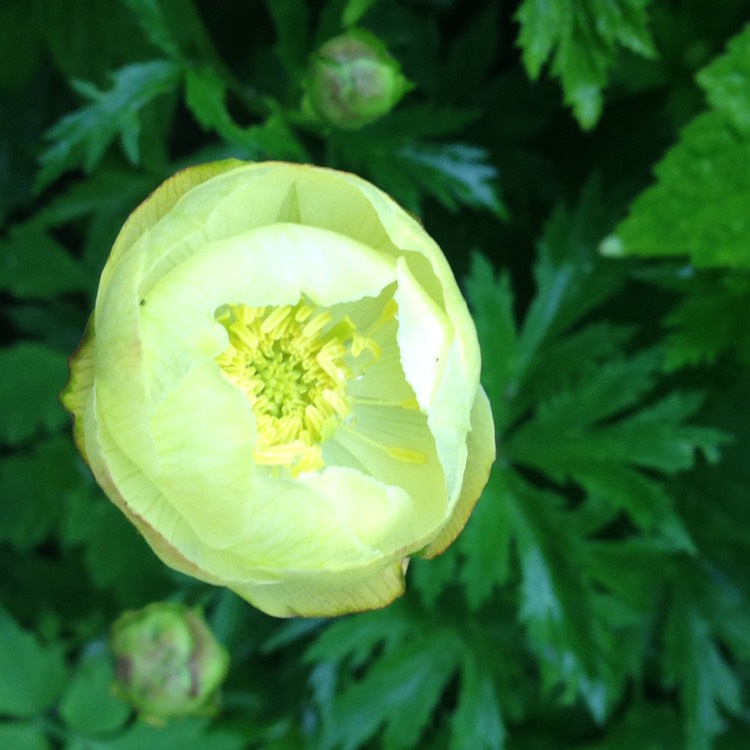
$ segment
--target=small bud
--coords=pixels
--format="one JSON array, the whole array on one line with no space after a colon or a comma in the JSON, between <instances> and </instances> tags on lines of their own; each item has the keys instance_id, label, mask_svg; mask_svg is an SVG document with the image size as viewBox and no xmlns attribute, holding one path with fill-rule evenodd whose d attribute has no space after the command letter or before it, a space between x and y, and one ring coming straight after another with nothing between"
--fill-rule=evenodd
<instances>
[{"instance_id":1,"label":"small bud","mask_svg":"<svg viewBox=\"0 0 750 750\"><path fill-rule=\"evenodd\" d=\"M158 722L170 717L209 713L215 708L217 691L227 672L229 660L228 652L215 638L199 612L177 603L154 603L141 610L124 613L113 625L110 642L115 662L115 691L119 697L133 705L145 719Z\"/></svg>"},{"instance_id":2,"label":"small bud","mask_svg":"<svg viewBox=\"0 0 750 750\"><path fill-rule=\"evenodd\" d=\"M350 30L345 34L327 41L312 58L306 86L307 93L306 102L321 119L340 128L355 129L374 121L391 110L412 85L401 73L399 63L388 52L383 44L374 36L361 30Z\"/></svg>"}]
</instances>

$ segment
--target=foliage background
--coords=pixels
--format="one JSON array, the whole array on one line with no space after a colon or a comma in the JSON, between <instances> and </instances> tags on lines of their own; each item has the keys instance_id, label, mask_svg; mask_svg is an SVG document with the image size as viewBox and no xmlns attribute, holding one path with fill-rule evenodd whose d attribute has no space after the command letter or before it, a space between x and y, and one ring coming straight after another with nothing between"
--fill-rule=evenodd
<instances>
[{"instance_id":1,"label":"foliage background","mask_svg":"<svg viewBox=\"0 0 750 750\"><path fill-rule=\"evenodd\" d=\"M750 26L750 4L744 0L577 0L3 0L0 10L0 284L3 345L0 366L0 747L12 750L263 749L600 750L739 750L750 746L750 419ZM56 401L95 295L98 274L125 216L163 179L182 166L229 155L307 161L356 171L383 187L419 216L447 253L474 309L484 354L483 377L497 421L499 457L487 489L460 541L437 560L412 563L406 596L385 610L328 621L275 621L235 597L167 571L98 490L72 447L68 418ZM106 632L119 613L161 598L201 605L233 658L220 714L150 727L112 696ZM354 24L382 38L416 86L391 114L360 131L336 131L315 122L300 108L306 60L322 42Z\"/></svg>"}]
</instances>

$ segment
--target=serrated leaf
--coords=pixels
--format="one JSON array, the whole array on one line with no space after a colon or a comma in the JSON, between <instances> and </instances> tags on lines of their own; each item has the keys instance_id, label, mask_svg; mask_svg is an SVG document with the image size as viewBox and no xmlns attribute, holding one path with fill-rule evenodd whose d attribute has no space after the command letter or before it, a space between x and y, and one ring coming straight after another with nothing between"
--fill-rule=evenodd
<instances>
[{"instance_id":1,"label":"serrated leaf","mask_svg":"<svg viewBox=\"0 0 750 750\"><path fill-rule=\"evenodd\" d=\"M233 120L226 106L227 87L222 79L211 66L189 69L185 79L186 102L198 121L204 128L214 130L229 142L239 144L248 150L248 158L258 156L259 152L250 130L239 127Z\"/></svg>"},{"instance_id":2,"label":"serrated leaf","mask_svg":"<svg viewBox=\"0 0 750 750\"><path fill-rule=\"evenodd\" d=\"M655 168L657 183L639 195L630 207L628 215L602 243L602 252L613 257L628 255L659 256L688 256L696 267L735 267L750 268L750 255L747 251L747 238L750 233L750 214L747 210L750 200L750 140L743 137L716 111L697 116L682 132L679 141Z\"/></svg>"},{"instance_id":3,"label":"serrated leaf","mask_svg":"<svg viewBox=\"0 0 750 750\"><path fill-rule=\"evenodd\" d=\"M656 184L641 193L630 207L628 215L602 243L601 251L608 255L687 256L696 267L750 267L750 254L747 250L747 238L750 231L750 215L747 210L750 200L750 87L745 83L750 66L750 26L730 42L727 52L715 61L697 77L714 109L697 116L683 129L677 142L655 168Z\"/></svg>"},{"instance_id":4,"label":"serrated leaf","mask_svg":"<svg viewBox=\"0 0 750 750\"><path fill-rule=\"evenodd\" d=\"M506 733L498 699L497 690L490 672L481 659L472 653L466 652L461 666L460 691L458 704L452 718L451 735L449 750L463 750L468 747L474 750L502 750L505 746Z\"/></svg>"},{"instance_id":5,"label":"serrated leaf","mask_svg":"<svg viewBox=\"0 0 750 750\"><path fill-rule=\"evenodd\" d=\"M644 473L612 462L602 471L576 472L576 479L586 491L587 501L578 518L579 522L593 533L614 521L620 512L626 512L634 524L648 534L656 534L672 548L691 553L695 551L695 546L687 529L676 511L674 501L663 484Z\"/></svg>"},{"instance_id":6,"label":"serrated leaf","mask_svg":"<svg viewBox=\"0 0 750 750\"><path fill-rule=\"evenodd\" d=\"M713 638L709 624L691 600L686 590L678 589L673 600L664 635L665 643L664 664L668 680L679 687L682 706L685 713L685 750L710 750L713 738L726 728L723 711L737 715L742 711L741 687L737 677Z\"/></svg>"},{"instance_id":7,"label":"serrated leaf","mask_svg":"<svg viewBox=\"0 0 750 750\"><path fill-rule=\"evenodd\" d=\"M151 42L160 50L173 59L179 59L181 55L179 45L173 31L170 27L159 0L122 0L135 15L140 26Z\"/></svg>"},{"instance_id":8,"label":"serrated leaf","mask_svg":"<svg viewBox=\"0 0 750 750\"><path fill-rule=\"evenodd\" d=\"M381 725L385 726L382 743L384 750L403 750L414 747L427 724L438 700L456 668L457 644L451 631L435 627L425 632L420 638L402 642L389 653L376 661L362 680L336 697L332 713L333 720L324 726L322 744L323 748L341 748L345 750L354 750L375 734Z\"/></svg>"},{"instance_id":9,"label":"serrated leaf","mask_svg":"<svg viewBox=\"0 0 750 750\"><path fill-rule=\"evenodd\" d=\"M643 537L632 537L628 539L614 541L606 540L591 541L588 546L591 564L589 570L593 579L615 594L621 602L640 615L643 620L649 612L655 612L655 600L662 596L662 587L672 574L674 565L670 556L671 549L661 540Z\"/></svg>"},{"instance_id":10,"label":"serrated leaf","mask_svg":"<svg viewBox=\"0 0 750 750\"><path fill-rule=\"evenodd\" d=\"M586 552L582 539L575 534L570 523L566 523L559 510L560 497L533 488L511 472L507 472L508 492L513 537L516 544L522 576L519 618L525 625L534 648L539 656L545 689L562 684L564 702L571 702L579 695L584 699L593 716L601 721L612 698L602 672L603 647L600 615L597 611L593 591L581 572L586 569Z\"/></svg>"},{"instance_id":11,"label":"serrated leaf","mask_svg":"<svg viewBox=\"0 0 750 750\"><path fill-rule=\"evenodd\" d=\"M510 551L513 534L507 484L506 473L496 466L492 471L480 503L476 507L466 527L455 543L465 556L458 576L463 583L466 598L470 608L475 610L487 602L498 587L506 583L510 572Z\"/></svg>"},{"instance_id":12,"label":"serrated leaf","mask_svg":"<svg viewBox=\"0 0 750 750\"><path fill-rule=\"evenodd\" d=\"M680 303L665 319L670 332L666 339L665 370L670 371L686 366L714 363L720 355L727 352L736 357L739 362L750 367L750 339L746 334L750 326L750 277L738 270L728 276L705 273L695 276L685 290L686 294Z\"/></svg>"},{"instance_id":13,"label":"serrated leaf","mask_svg":"<svg viewBox=\"0 0 750 750\"><path fill-rule=\"evenodd\" d=\"M505 398L511 398L516 394L507 392L516 371L518 354L517 331L514 315L514 295L507 275L501 274L496 278L494 271L485 257L475 253L472 259L471 271L466 284L469 299L473 309L476 324L481 343L485 367L483 373L483 384L493 406L493 414L497 431L503 430L506 420Z\"/></svg>"},{"instance_id":14,"label":"serrated leaf","mask_svg":"<svg viewBox=\"0 0 750 750\"><path fill-rule=\"evenodd\" d=\"M747 89L750 85L750 24L730 41L726 53L698 73L697 80L706 93L709 102L714 109L722 113L735 128L746 136L750 138L750 93Z\"/></svg>"},{"instance_id":15,"label":"serrated leaf","mask_svg":"<svg viewBox=\"0 0 750 750\"><path fill-rule=\"evenodd\" d=\"M0 412L4 416L0 422L0 441L12 445L18 445L44 430L50 432L65 424L68 418L58 400L58 394L66 382L68 375L66 357L57 351L36 342L24 342L0 351Z\"/></svg>"},{"instance_id":16,"label":"serrated leaf","mask_svg":"<svg viewBox=\"0 0 750 750\"><path fill-rule=\"evenodd\" d=\"M305 161L308 156L294 134L278 116L271 114L263 124L245 127L241 127L233 120L226 103L227 87L223 80L213 68L209 67L191 68L186 75L186 102L200 124L206 129L214 131L228 143L237 146L240 150L237 156L246 159L255 159L266 158Z\"/></svg>"},{"instance_id":17,"label":"serrated leaf","mask_svg":"<svg viewBox=\"0 0 750 750\"><path fill-rule=\"evenodd\" d=\"M64 653L61 645L42 646L33 635L24 631L4 610L0 609L0 663L3 667L0 671L0 713L14 717L32 717L44 711L58 696L65 679Z\"/></svg>"},{"instance_id":18,"label":"serrated leaf","mask_svg":"<svg viewBox=\"0 0 750 750\"><path fill-rule=\"evenodd\" d=\"M632 406L652 387L658 359L646 352L628 362L613 362L601 367L598 374L574 389L558 393L540 403L535 418L522 425L508 440L506 451L513 460L542 470L559 481L598 471L604 476L608 465L622 463L671 473L688 469L694 464L697 452L701 451L711 460L716 460L718 446L727 439L721 432L708 428L693 427L680 424L701 404L699 395L675 393L632 413L617 414Z\"/></svg>"},{"instance_id":19,"label":"serrated leaf","mask_svg":"<svg viewBox=\"0 0 750 750\"><path fill-rule=\"evenodd\" d=\"M499 197L497 186L498 170L488 162L488 153L479 147L461 143L433 144L416 142L399 150L394 157L400 161L404 169L421 188L450 210L456 211L462 205L488 210L499 218L507 218L507 212Z\"/></svg>"},{"instance_id":20,"label":"serrated leaf","mask_svg":"<svg viewBox=\"0 0 750 750\"><path fill-rule=\"evenodd\" d=\"M58 708L62 718L72 730L85 734L101 734L113 732L121 728L131 714L131 708L116 697L112 690L114 679L111 657L101 643L98 652L84 657L72 678L67 684Z\"/></svg>"},{"instance_id":21,"label":"serrated leaf","mask_svg":"<svg viewBox=\"0 0 750 750\"><path fill-rule=\"evenodd\" d=\"M51 746L48 741L42 728L36 724L32 723L14 722L0 723L0 747L10 750L49 750Z\"/></svg>"},{"instance_id":22,"label":"serrated leaf","mask_svg":"<svg viewBox=\"0 0 750 750\"><path fill-rule=\"evenodd\" d=\"M359 666L365 663L377 645L384 643L387 651L392 648L406 636L412 624L402 606L398 603L387 609L364 613L355 617L349 617L331 622L305 653L305 661L310 662L329 662L338 664L345 660L350 665Z\"/></svg>"},{"instance_id":23,"label":"serrated leaf","mask_svg":"<svg viewBox=\"0 0 750 750\"><path fill-rule=\"evenodd\" d=\"M524 65L532 78L538 77L544 64L550 62L551 72L561 79L566 104L572 107L576 117L583 128L591 128L601 116L603 98L602 94L608 80L608 74L622 48L646 58L652 58L657 54L649 32L646 11L649 0L617 0L605 3L588 0L570 3L565 0L524 0L515 15L521 26L518 43L522 49Z\"/></svg>"},{"instance_id":24,"label":"serrated leaf","mask_svg":"<svg viewBox=\"0 0 750 750\"><path fill-rule=\"evenodd\" d=\"M87 290L93 283L94 278L87 268L49 235L38 223L31 222L13 227L8 236L0 242L0 290L6 291L20 298L48 298L67 292Z\"/></svg>"},{"instance_id":25,"label":"serrated leaf","mask_svg":"<svg viewBox=\"0 0 750 750\"><path fill-rule=\"evenodd\" d=\"M113 140L118 136L131 163L139 163L138 140L140 130L139 111L151 101L165 93L174 90L182 74L182 67L173 61L156 60L148 62L131 64L120 69L111 76L113 84L109 90L100 90L88 82L74 81L74 88L92 103L64 117L46 133L46 138L53 143L40 156L41 167L37 180L37 190L45 187L67 170L81 167L87 172L93 171Z\"/></svg>"}]
</instances>

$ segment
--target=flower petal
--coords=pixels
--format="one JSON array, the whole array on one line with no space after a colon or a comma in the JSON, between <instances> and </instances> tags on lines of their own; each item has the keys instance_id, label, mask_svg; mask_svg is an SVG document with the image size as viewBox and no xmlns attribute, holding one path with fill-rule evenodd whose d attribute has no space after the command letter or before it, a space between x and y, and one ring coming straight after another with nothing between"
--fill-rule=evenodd
<instances>
[{"instance_id":1,"label":"flower petal","mask_svg":"<svg viewBox=\"0 0 750 750\"><path fill-rule=\"evenodd\" d=\"M252 511L248 498L253 491L255 472L252 453L255 442L255 421L250 403L217 372L217 368L210 362L195 365L160 405L151 419L151 429L159 457L159 472L150 478L171 503L178 504L180 514L202 540L214 548L228 547L245 538L253 522Z\"/></svg>"},{"instance_id":2,"label":"flower petal","mask_svg":"<svg viewBox=\"0 0 750 750\"><path fill-rule=\"evenodd\" d=\"M298 481L325 496L341 525L369 549L390 553L409 544L414 538L413 520L413 501L405 491L399 487L385 484L354 469L334 466L319 472L300 476ZM335 565L335 561L331 559L330 564Z\"/></svg>"},{"instance_id":3,"label":"flower petal","mask_svg":"<svg viewBox=\"0 0 750 750\"><path fill-rule=\"evenodd\" d=\"M86 408L94 383L94 319L92 314L89 319L84 335L78 349L71 357L69 361L70 375L68 382L60 395L61 402L73 417L73 435L75 444L84 460L88 461L84 423L84 416Z\"/></svg>"},{"instance_id":4,"label":"flower petal","mask_svg":"<svg viewBox=\"0 0 750 750\"><path fill-rule=\"evenodd\" d=\"M234 584L229 587L262 611L277 617L328 617L384 607L404 592L405 586L404 575L405 565L399 561L387 567L368 571L362 574L343 577L339 574L330 574L325 569L311 572L285 572L283 579L275 583L261 584Z\"/></svg>"},{"instance_id":5,"label":"flower petal","mask_svg":"<svg viewBox=\"0 0 750 750\"><path fill-rule=\"evenodd\" d=\"M484 389L480 387L473 406L471 416L471 431L468 436L468 454L461 493L455 508L448 522L440 534L419 556L427 558L433 557L444 551L458 535L466 523L487 482L491 468L496 456L493 419L490 404Z\"/></svg>"}]
</instances>

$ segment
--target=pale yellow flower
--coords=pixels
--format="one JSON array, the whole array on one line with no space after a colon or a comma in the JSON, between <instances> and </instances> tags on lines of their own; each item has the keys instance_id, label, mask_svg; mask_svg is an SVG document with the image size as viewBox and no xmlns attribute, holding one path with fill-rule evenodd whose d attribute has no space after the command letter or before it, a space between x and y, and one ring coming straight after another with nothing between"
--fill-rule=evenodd
<instances>
[{"instance_id":1,"label":"pale yellow flower","mask_svg":"<svg viewBox=\"0 0 750 750\"><path fill-rule=\"evenodd\" d=\"M226 586L273 616L331 615L383 606L403 592L407 557L437 555L458 535L484 486L495 451L492 415L479 381L480 353L472 320L444 256L420 224L378 189L353 175L310 166L228 161L187 169L163 184L125 223L102 274L96 305L84 341L74 358L63 402L73 414L75 439L101 487L169 566L210 583Z\"/></svg>"}]
</instances>

